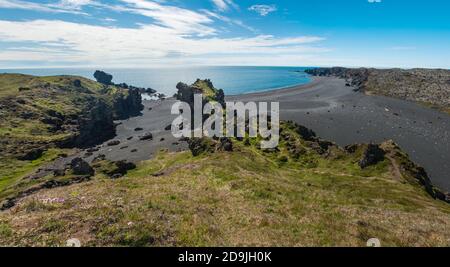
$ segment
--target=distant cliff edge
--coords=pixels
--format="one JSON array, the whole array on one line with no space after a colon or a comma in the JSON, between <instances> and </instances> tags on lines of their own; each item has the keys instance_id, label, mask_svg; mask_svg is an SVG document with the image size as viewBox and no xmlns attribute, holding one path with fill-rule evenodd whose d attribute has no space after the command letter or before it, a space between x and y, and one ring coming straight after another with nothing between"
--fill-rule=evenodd
<instances>
[{"instance_id":1,"label":"distant cliff edge","mask_svg":"<svg viewBox=\"0 0 450 267\"><path fill-rule=\"evenodd\" d=\"M439 109L450 114L450 70L438 69L392 69L354 68L333 67L331 68L315 68L304 71L312 76L333 76L346 79L349 86L354 86L359 90L367 94L372 94L381 95L419 102L428 106Z\"/></svg>"}]
</instances>

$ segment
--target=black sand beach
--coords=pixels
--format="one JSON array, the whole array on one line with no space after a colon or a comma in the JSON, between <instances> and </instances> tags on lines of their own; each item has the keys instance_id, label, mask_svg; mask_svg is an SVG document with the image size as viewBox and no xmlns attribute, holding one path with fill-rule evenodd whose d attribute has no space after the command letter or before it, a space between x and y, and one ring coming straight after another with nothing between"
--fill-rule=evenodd
<instances>
[{"instance_id":1,"label":"black sand beach","mask_svg":"<svg viewBox=\"0 0 450 267\"><path fill-rule=\"evenodd\" d=\"M450 116L446 114L424 107L412 102L380 96L370 96L354 91L352 87L345 86L345 81L337 78L316 78L310 84L279 90L227 97L227 101L280 101L281 120L292 120L312 129L321 137L343 145L355 143L380 142L384 140L391 139L400 145L402 149L410 155L411 159L425 168L434 184L446 191L450 190ZM99 154L105 154L107 158L114 160L127 160L136 162L151 158L159 149L166 148L172 151L186 149L186 144L175 139L165 127L171 123L174 117L170 113L170 109L175 100L169 99L161 101L144 101L145 107L143 115L120 122L115 140L119 140L120 144L108 147L107 142L96 152L88 160ZM143 135L150 131L153 135L153 140L139 140L139 136ZM138 131L134 130L139 127L144 129Z\"/></svg>"}]
</instances>

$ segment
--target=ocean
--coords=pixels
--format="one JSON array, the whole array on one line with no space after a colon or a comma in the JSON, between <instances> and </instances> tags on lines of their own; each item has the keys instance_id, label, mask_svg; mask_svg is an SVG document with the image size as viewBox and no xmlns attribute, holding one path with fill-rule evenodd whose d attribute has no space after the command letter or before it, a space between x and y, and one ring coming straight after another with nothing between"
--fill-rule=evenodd
<instances>
[{"instance_id":1,"label":"ocean","mask_svg":"<svg viewBox=\"0 0 450 267\"><path fill-rule=\"evenodd\" d=\"M171 97L176 91L176 84L179 82L190 84L198 78L203 79L210 79L216 88L222 88L226 95L233 95L279 89L296 85L301 85L310 82L310 76L304 72L305 67L225 67L194 67L135 69L128 68L126 69L100 69L113 75L113 82L118 83L124 82L131 85L142 87L150 87ZM88 78L93 79L93 74L96 69L82 68L46 68L42 69L0 69L0 73L21 73L41 76L58 75L76 75Z\"/></svg>"}]
</instances>

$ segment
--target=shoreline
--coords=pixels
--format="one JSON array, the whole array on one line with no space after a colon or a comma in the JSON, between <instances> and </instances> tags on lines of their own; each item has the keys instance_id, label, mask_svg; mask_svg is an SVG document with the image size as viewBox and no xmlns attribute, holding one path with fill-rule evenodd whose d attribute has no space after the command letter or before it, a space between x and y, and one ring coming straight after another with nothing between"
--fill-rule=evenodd
<instances>
[{"instance_id":1,"label":"shoreline","mask_svg":"<svg viewBox=\"0 0 450 267\"><path fill-rule=\"evenodd\" d=\"M353 87L346 86L345 80L332 77L315 77L310 83L277 90L246 94L226 96L225 100L247 102L251 101L280 102L280 120L291 120L312 130L321 138L332 141L342 147L357 143L381 143L387 140L393 140L409 155L412 161L424 167L434 185L450 192L450 164L448 160L450 156L450 116L435 110L429 109L412 102L388 97L367 95L360 92L355 92ZM117 128L116 139L121 140L120 146L112 147L104 145L99 152L107 155L111 160L129 160L136 162L150 159L162 148L167 148L171 151L178 151L187 149L186 145L174 138L169 131L163 130L172 122L175 117L170 111L175 99L169 98L164 100L150 101L143 101L145 106L142 116L134 117L124 121ZM151 132L155 139L143 146L138 137L145 132ZM138 127L142 127L143 131L134 131ZM134 148L138 152L128 153ZM120 147L128 147L121 151Z\"/></svg>"},{"instance_id":2,"label":"shoreline","mask_svg":"<svg viewBox=\"0 0 450 267\"><path fill-rule=\"evenodd\" d=\"M316 85L322 79L321 77L309 76L311 80L307 83L302 84L292 85L284 87L268 89L263 89L262 91L245 93L229 95L226 95L226 98L232 98L240 96L261 96L268 95L272 94L276 92L280 93L284 93L298 90L307 89L308 89Z\"/></svg>"}]
</instances>

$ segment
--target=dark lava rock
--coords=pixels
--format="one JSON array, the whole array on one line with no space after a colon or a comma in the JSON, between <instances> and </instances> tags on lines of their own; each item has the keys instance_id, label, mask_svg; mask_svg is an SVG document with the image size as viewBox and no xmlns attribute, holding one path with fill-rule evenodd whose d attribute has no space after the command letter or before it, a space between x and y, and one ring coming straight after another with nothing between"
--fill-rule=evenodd
<instances>
[{"instance_id":1,"label":"dark lava rock","mask_svg":"<svg viewBox=\"0 0 450 267\"><path fill-rule=\"evenodd\" d=\"M22 112L19 116L24 119L29 119L33 117L34 115L34 113L30 112Z\"/></svg>"},{"instance_id":2,"label":"dark lava rock","mask_svg":"<svg viewBox=\"0 0 450 267\"><path fill-rule=\"evenodd\" d=\"M165 138L161 138L160 141L160 142L165 141Z\"/></svg>"},{"instance_id":3,"label":"dark lava rock","mask_svg":"<svg viewBox=\"0 0 450 267\"><path fill-rule=\"evenodd\" d=\"M135 131L141 131L144 129L140 127L138 127L133 130Z\"/></svg>"},{"instance_id":4,"label":"dark lava rock","mask_svg":"<svg viewBox=\"0 0 450 267\"><path fill-rule=\"evenodd\" d=\"M233 145L232 141L228 138L227 137L224 137L220 138L220 143L218 145L218 149L224 151L230 152L233 151Z\"/></svg>"},{"instance_id":5,"label":"dark lava rock","mask_svg":"<svg viewBox=\"0 0 450 267\"><path fill-rule=\"evenodd\" d=\"M171 130L171 126L173 125L170 124L168 125L163 129L166 131L167 131Z\"/></svg>"},{"instance_id":6,"label":"dark lava rock","mask_svg":"<svg viewBox=\"0 0 450 267\"><path fill-rule=\"evenodd\" d=\"M113 84L112 83L113 76L109 74L102 71L96 70L94 74L94 78L98 81L97 82L107 85Z\"/></svg>"},{"instance_id":7,"label":"dark lava rock","mask_svg":"<svg viewBox=\"0 0 450 267\"><path fill-rule=\"evenodd\" d=\"M139 150L136 149L133 149L132 148L131 153L135 153Z\"/></svg>"},{"instance_id":8,"label":"dark lava rock","mask_svg":"<svg viewBox=\"0 0 450 267\"><path fill-rule=\"evenodd\" d=\"M355 153L358 148L358 145L354 144L350 145L348 145L344 147L344 150L349 153L351 153L349 154Z\"/></svg>"},{"instance_id":9,"label":"dark lava rock","mask_svg":"<svg viewBox=\"0 0 450 267\"><path fill-rule=\"evenodd\" d=\"M193 106L194 94L201 94L205 93L205 90L211 91L213 93L208 98L210 99L203 99L206 101L211 101L209 100L215 101L219 103L223 106L225 106L225 97L223 89L216 89L212 84L211 80L207 79L203 80L197 79L191 86L181 82L176 85L177 91L175 95L176 99L187 103ZM161 98L164 96L160 96Z\"/></svg>"},{"instance_id":10,"label":"dark lava rock","mask_svg":"<svg viewBox=\"0 0 450 267\"><path fill-rule=\"evenodd\" d=\"M204 137L202 138L192 138L188 139L188 146L193 156L197 156L200 155L205 152L213 152L214 150L212 146L211 145L211 141Z\"/></svg>"},{"instance_id":11,"label":"dark lava rock","mask_svg":"<svg viewBox=\"0 0 450 267\"><path fill-rule=\"evenodd\" d=\"M4 211L5 210L12 208L14 205L15 207L15 201L16 203L15 199L9 198L11 199L7 199L0 204L0 210Z\"/></svg>"},{"instance_id":12,"label":"dark lava rock","mask_svg":"<svg viewBox=\"0 0 450 267\"><path fill-rule=\"evenodd\" d=\"M374 165L383 160L384 160L385 151L380 148L379 145L373 144L369 144L365 151L364 151L362 159L359 162L359 166L363 169L369 166Z\"/></svg>"},{"instance_id":13,"label":"dark lava rock","mask_svg":"<svg viewBox=\"0 0 450 267\"><path fill-rule=\"evenodd\" d=\"M303 139L307 141L311 141L315 139L316 137L316 135L314 131L312 131L312 130L300 125L296 125L296 131Z\"/></svg>"},{"instance_id":14,"label":"dark lava rock","mask_svg":"<svg viewBox=\"0 0 450 267\"><path fill-rule=\"evenodd\" d=\"M450 193L444 193L440 191L435 189L434 191L436 199L438 199L442 201L444 201L448 203L450 203Z\"/></svg>"},{"instance_id":15,"label":"dark lava rock","mask_svg":"<svg viewBox=\"0 0 450 267\"><path fill-rule=\"evenodd\" d=\"M104 154L100 154L98 155L94 158L92 162L94 162L101 161L106 159L106 156Z\"/></svg>"},{"instance_id":16,"label":"dark lava rock","mask_svg":"<svg viewBox=\"0 0 450 267\"><path fill-rule=\"evenodd\" d=\"M81 87L81 81L78 79L77 79L73 81L73 85L76 87Z\"/></svg>"},{"instance_id":17,"label":"dark lava rock","mask_svg":"<svg viewBox=\"0 0 450 267\"><path fill-rule=\"evenodd\" d=\"M116 168L107 172L108 176L113 179L119 178L125 175L128 171L136 168L136 166L134 163L128 162L124 160L120 160L122 161L118 161L114 162Z\"/></svg>"},{"instance_id":18,"label":"dark lava rock","mask_svg":"<svg viewBox=\"0 0 450 267\"><path fill-rule=\"evenodd\" d=\"M121 150L124 149L128 148L128 146L124 146L120 147Z\"/></svg>"},{"instance_id":19,"label":"dark lava rock","mask_svg":"<svg viewBox=\"0 0 450 267\"><path fill-rule=\"evenodd\" d=\"M86 150L88 153L92 153L100 150L99 149L98 147L92 147L94 148L90 148Z\"/></svg>"},{"instance_id":20,"label":"dark lava rock","mask_svg":"<svg viewBox=\"0 0 450 267\"><path fill-rule=\"evenodd\" d=\"M142 136L138 138L143 141L146 140L153 140L153 137L152 133L148 132L149 133L146 133Z\"/></svg>"},{"instance_id":21,"label":"dark lava rock","mask_svg":"<svg viewBox=\"0 0 450 267\"><path fill-rule=\"evenodd\" d=\"M25 153L25 154L18 157L19 160L35 160L41 157L44 151L43 149L39 148L35 149L33 149Z\"/></svg>"},{"instance_id":22,"label":"dark lava rock","mask_svg":"<svg viewBox=\"0 0 450 267\"><path fill-rule=\"evenodd\" d=\"M129 140L133 139L133 136L131 136L126 139Z\"/></svg>"},{"instance_id":23,"label":"dark lava rock","mask_svg":"<svg viewBox=\"0 0 450 267\"><path fill-rule=\"evenodd\" d=\"M87 162L80 158L75 158L71 161L70 165L72 170L75 175L87 175L91 176L94 175L95 171L94 170Z\"/></svg>"},{"instance_id":24,"label":"dark lava rock","mask_svg":"<svg viewBox=\"0 0 450 267\"><path fill-rule=\"evenodd\" d=\"M106 144L109 146L115 146L120 144L120 141L118 140L114 140L109 142Z\"/></svg>"}]
</instances>

